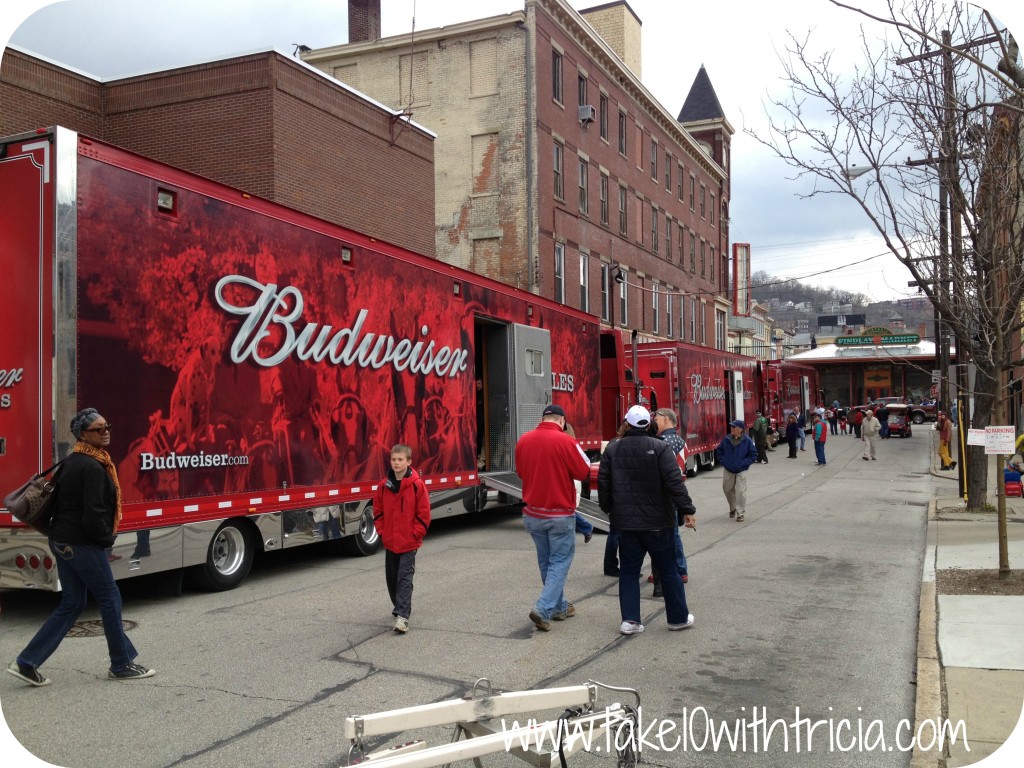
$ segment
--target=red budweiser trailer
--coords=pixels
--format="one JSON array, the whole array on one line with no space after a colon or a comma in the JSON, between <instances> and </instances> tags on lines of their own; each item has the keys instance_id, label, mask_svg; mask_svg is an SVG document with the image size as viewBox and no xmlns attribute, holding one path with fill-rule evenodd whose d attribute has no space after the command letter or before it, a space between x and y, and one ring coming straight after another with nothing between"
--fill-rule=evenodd
<instances>
[{"instance_id":1,"label":"red budweiser trailer","mask_svg":"<svg viewBox=\"0 0 1024 768\"><path fill-rule=\"evenodd\" d=\"M247 575L254 553L331 540L360 555L380 547L368 504L396 442L411 445L437 517L481 508L486 496L482 480L511 473L515 440L538 423L544 406L553 401L565 407L583 448L599 451L601 435L599 329L595 317L57 127L0 140L0 268L10 289L0 311L0 491L7 492L71 451L74 440L67 425L80 407L96 407L115 427L111 448L124 497L124 515L111 557L115 578L184 569L209 589L231 589ZM46 540L0 508L0 587L60 588Z\"/></svg>"},{"instance_id":2,"label":"red budweiser trailer","mask_svg":"<svg viewBox=\"0 0 1024 768\"><path fill-rule=\"evenodd\" d=\"M678 433L685 441L687 473L692 476L699 469L712 469L716 464L715 449L728 430L728 422L739 419L750 425L759 402L760 385L756 360L750 357L674 341L633 343L625 353L625 359L641 403L653 410L662 407L672 408L679 416ZM607 420L619 406L612 398L623 399L622 389L617 394L611 386L604 388L606 393L604 411ZM607 370L610 374L617 363L609 363Z\"/></svg>"},{"instance_id":3,"label":"red budweiser trailer","mask_svg":"<svg viewBox=\"0 0 1024 768\"><path fill-rule=\"evenodd\" d=\"M761 410L770 420L773 426L784 432L786 419L790 413L797 414L804 413L808 428L810 424L809 414L822 398L817 370L812 367L784 361L768 361L760 364L760 377L762 382L761 403Z\"/></svg>"}]
</instances>

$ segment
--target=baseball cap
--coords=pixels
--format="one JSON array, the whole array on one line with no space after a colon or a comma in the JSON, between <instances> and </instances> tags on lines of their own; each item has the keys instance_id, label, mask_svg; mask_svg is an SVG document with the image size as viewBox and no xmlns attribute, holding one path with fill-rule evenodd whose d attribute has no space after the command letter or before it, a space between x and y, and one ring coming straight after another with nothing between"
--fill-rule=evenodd
<instances>
[{"instance_id":1,"label":"baseball cap","mask_svg":"<svg viewBox=\"0 0 1024 768\"><path fill-rule=\"evenodd\" d=\"M555 404L551 404L546 406L542 414L543 416L554 415L558 416L565 417L565 412L563 408Z\"/></svg>"},{"instance_id":2,"label":"baseball cap","mask_svg":"<svg viewBox=\"0 0 1024 768\"><path fill-rule=\"evenodd\" d=\"M646 427L650 424L651 420L650 412L645 407L638 405L634 405L627 411L626 420L631 426L638 427Z\"/></svg>"},{"instance_id":3,"label":"baseball cap","mask_svg":"<svg viewBox=\"0 0 1024 768\"><path fill-rule=\"evenodd\" d=\"M730 427L737 427L743 429L747 428L745 424L742 420L735 420L730 423Z\"/></svg>"}]
</instances>

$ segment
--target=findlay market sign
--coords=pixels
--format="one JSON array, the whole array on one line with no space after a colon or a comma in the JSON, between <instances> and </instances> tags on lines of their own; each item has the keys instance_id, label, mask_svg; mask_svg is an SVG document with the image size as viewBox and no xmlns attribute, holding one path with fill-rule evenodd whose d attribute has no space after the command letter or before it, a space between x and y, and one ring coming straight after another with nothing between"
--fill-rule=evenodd
<instances>
[{"instance_id":1,"label":"findlay market sign","mask_svg":"<svg viewBox=\"0 0 1024 768\"><path fill-rule=\"evenodd\" d=\"M918 334L893 334L890 329L882 327L872 327L864 330L860 336L840 336L835 339L835 345L840 346L897 345L912 345L917 344L922 340Z\"/></svg>"}]
</instances>

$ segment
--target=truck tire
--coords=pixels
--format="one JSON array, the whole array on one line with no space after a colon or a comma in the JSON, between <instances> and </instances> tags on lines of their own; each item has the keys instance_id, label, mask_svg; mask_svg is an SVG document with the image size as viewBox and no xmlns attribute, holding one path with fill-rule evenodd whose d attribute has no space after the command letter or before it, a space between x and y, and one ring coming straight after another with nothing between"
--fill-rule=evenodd
<instances>
[{"instance_id":1,"label":"truck tire","mask_svg":"<svg viewBox=\"0 0 1024 768\"><path fill-rule=\"evenodd\" d=\"M699 469L709 471L713 469L716 465L716 459L714 451L700 453L700 464Z\"/></svg>"},{"instance_id":2,"label":"truck tire","mask_svg":"<svg viewBox=\"0 0 1024 768\"><path fill-rule=\"evenodd\" d=\"M469 490L463 495L462 502L465 510L469 513L479 512L483 509L487 502L488 493L487 487L483 485L479 485Z\"/></svg>"},{"instance_id":3,"label":"truck tire","mask_svg":"<svg viewBox=\"0 0 1024 768\"><path fill-rule=\"evenodd\" d=\"M363 557L373 555L381 549L382 543L374 525L372 505L368 504L363 511L358 532L354 535L343 538L339 543L343 553L352 556Z\"/></svg>"},{"instance_id":4,"label":"truck tire","mask_svg":"<svg viewBox=\"0 0 1024 768\"><path fill-rule=\"evenodd\" d=\"M926 421L924 412L920 411L915 411L912 415L912 423L916 425L922 424Z\"/></svg>"},{"instance_id":5,"label":"truck tire","mask_svg":"<svg viewBox=\"0 0 1024 768\"><path fill-rule=\"evenodd\" d=\"M254 556L254 540L247 522L234 520L227 520L219 527L210 542L205 563L188 569L187 574L191 582L200 588L210 591L225 591L237 587L244 579L250 571Z\"/></svg>"}]
</instances>

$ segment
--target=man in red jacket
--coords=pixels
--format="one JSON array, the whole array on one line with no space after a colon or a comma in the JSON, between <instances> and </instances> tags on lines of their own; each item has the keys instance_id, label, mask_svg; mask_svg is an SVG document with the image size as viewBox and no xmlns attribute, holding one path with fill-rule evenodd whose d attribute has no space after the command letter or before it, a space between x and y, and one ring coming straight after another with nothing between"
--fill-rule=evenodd
<instances>
[{"instance_id":1,"label":"man in red jacket","mask_svg":"<svg viewBox=\"0 0 1024 768\"><path fill-rule=\"evenodd\" d=\"M563 431L566 414L560 406L548 405L543 411L541 425L521 437L515 448L515 468L522 481L524 503L524 526L534 540L543 586L542 591L529 614L531 620L539 630L549 631L551 620L559 621L575 616L575 607L564 598L564 587L575 550L575 520L576 496L573 480L586 480L590 473L590 462L575 440Z\"/></svg>"},{"instance_id":2,"label":"man in red jacket","mask_svg":"<svg viewBox=\"0 0 1024 768\"><path fill-rule=\"evenodd\" d=\"M404 633L408 631L415 569L415 558L430 525L430 500L425 485L411 465L412 451L409 446L400 444L393 447L390 456L391 470L378 487L373 503L374 523L385 547L385 572L387 587L393 606L392 614L395 618L394 632Z\"/></svg>"}]
</instances>

